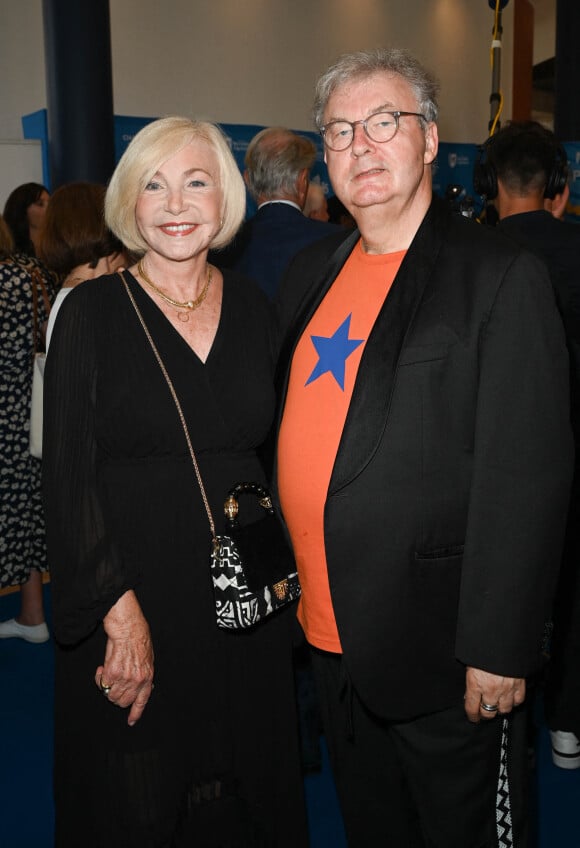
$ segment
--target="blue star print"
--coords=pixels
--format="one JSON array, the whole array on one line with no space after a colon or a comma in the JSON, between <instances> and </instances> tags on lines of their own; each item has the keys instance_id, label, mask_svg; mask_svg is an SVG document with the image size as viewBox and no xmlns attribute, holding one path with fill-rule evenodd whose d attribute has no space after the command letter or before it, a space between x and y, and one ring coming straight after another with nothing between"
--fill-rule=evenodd
<instances>
[{"instance_id":1,"label":"blue star print","mask_svg":"<svg viewBox=\"0 0 580 848\"><path fill-rule=\"evenodd\" d=\"M314 381L327 372L331 372L340 387L344 392L345 366L346 360L356 348L360 346L364 340L348 338L352 312L339 327L331 337L311 336L312 341L318 354L319 359L305 385Z\"/></svg>"}]
</instances>

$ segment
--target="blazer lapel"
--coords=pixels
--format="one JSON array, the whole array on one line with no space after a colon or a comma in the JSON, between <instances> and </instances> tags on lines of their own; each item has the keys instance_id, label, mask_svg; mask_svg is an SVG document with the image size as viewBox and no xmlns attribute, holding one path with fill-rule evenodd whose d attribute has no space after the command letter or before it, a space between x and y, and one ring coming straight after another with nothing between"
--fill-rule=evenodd
<instances>
[{"instance_id":1,"label":"blazer lapel","mask_svg":"<svg viewBox=\"0 0 580 848\"><path fill-rule=\"evenodd\" d=\"M434 200L415 237L399 270L367 341L358 372L329 487L329 494L336 492L360 473L376 450L386 427L400 354L432 273L441 244L443 232L446 228L449 214L438 201Z\"/></svg>"}]
</instances>

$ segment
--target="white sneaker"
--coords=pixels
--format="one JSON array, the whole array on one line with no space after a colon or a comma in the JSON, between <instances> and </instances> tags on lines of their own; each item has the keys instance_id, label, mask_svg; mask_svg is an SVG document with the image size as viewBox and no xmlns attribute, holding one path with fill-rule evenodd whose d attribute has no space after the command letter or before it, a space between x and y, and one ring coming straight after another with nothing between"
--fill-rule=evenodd
<instances>
[{"instance_id":1,"label":"white sneaker","mask_svg":"<svg viewBox=\"0 0 580 848\"><path fill-rule=\"evenodd\" d=\"M573 732L559 731L550 731L551 742L552 746L552 759L555 765L564 769L573 769L580 768L580 741Z\"/></svg>"},{"instance_id":2,"label":"white sneaker","mask_svg":"<svg viewBox=\"0 0 580 848\"><path fill-rule=\"evenodd\" d=\"M11 619L0 623L0 639L7 638L20 638L32 643L41 643L46 642L50 637L46 622L33 626L22 625L14 619Z\"/></svg>"}]
</instances>

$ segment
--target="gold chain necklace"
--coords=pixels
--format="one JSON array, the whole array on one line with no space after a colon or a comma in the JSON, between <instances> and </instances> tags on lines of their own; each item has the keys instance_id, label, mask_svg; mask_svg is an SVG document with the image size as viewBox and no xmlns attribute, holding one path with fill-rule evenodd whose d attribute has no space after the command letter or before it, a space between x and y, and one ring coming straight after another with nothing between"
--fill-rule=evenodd
<instances>
[{"instance_id":1,"label":"gold chain necklace","mask_svg":"<svg viewBox=\"0 0 580 848\"><path fill-rule=\"evenodd\" d=\"M138 273L145 283L160 297L166 302L177 309L177 315L179 320L183 322L189 321L189 313L200 307L207 295L212 279L212 269L211 265L207 265L207 277L205 285L199 296L194 300L190 300L182 302L175 300L168 295L161 289L149 278L144 270L142 260L139 260L137 267ZM178 310L189 310L184 312Z\"/></svg>"}]
</instances>

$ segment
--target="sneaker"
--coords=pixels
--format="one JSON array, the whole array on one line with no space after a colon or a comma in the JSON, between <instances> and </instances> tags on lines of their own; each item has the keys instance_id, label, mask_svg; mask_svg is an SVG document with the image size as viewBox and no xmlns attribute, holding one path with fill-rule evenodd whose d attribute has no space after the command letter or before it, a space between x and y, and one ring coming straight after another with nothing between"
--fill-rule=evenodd
<instances>
[{"instance_id":1,"label":"sneaker","mask_svg":"<svg viewBox=\"0 0 580 848\"><path fill-rule=\"evenodd\" d=\"M552 759L555 765L564 769L573 769L580 768L580 741L576 735L571 732L561 731L550 731L552 747Z\"/></svg>"},{"instance_id":2,"label":"sneaker","mask_svg":"<svg viewBox=\"0 0 580 848\"><path fill-rule=\"evenodd\" d=\"M50 638L46 622L33 626L22 625L15 619L11 619L0 623L0 639L5 638L20 638L32 643L41 643L45 642Z\"/></svg>"}]
</instances>

